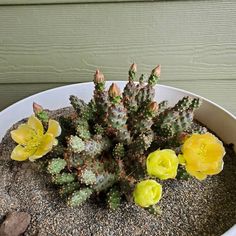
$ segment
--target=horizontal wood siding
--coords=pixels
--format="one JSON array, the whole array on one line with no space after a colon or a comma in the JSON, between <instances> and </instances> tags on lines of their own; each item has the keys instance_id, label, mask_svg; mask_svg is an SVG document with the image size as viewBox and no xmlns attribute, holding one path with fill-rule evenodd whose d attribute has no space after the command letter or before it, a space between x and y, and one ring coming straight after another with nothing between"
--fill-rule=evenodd
<instances>
[{"instance_id":1,"label":"horizontal wood siding","mask_svg":"<svg viewBox=\"0 0 236 236\"><path fill-rule=\"evenodd\" d=\"M110 3L129 2L148 2L163 1L161 0L0 0L0 5L29 5L48 4L72 4L76 3L80 4L89 3Z\"/></svg>"},{"instance_id":2,"label":"horizontal wood siding","mask_svg":"<svg viewBox=\"0 0 236 236\"><path fill-rule=\"evenodd\" d=\"M129 2L111 3L19 5L0 6L0 110L15 101L37 91L63 84L91 81L95 68L101 68L108 80L126 80L127 72L130 63L134 61L138 64L139 72L148 73L158 63L162 64L162 84L170 84L202 94L228 108L235 113L235 108L230 106L235 105L236 95L236 1L159 1L155 2Z\"/></svg>"}]
</instances>

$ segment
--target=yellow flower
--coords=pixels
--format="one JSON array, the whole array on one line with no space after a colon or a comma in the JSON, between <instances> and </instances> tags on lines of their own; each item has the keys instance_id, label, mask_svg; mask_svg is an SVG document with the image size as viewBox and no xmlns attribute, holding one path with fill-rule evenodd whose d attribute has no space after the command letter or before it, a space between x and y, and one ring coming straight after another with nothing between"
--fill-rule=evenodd
<instances>
[{"instance_id":1,"label":"yellow flower","mask_svg":"<svg viewBox=\"0 0 236 236\"><path fill-rule=\"evenodd\" d=\"M173 150L169 149L165 149L161 150L158 150L149 154L146 161L147 171L150 176L154 176L160 178L158 179L165 180L171 178L175 178L177 174L178 165L179 161L178 158Z\"/></svg>"},{"instance_id":2,"label":"yellow flower","mask_svg":"<svg viewBox=\"0 0 236 236\"><path fill-rule=\"evenodd\" d=\"M157 203L158 203L161 198L162 194L162 186L154 180L146 180L139 182L135 187L133 194L134 200L136 204L142 207L148 207Z\"/></svg>"},{"instance_id":3,"label":"yellow flower","mask_svg":"<svg viewBox=\"0 0 236 236\"><path fill-rule=\"evenodd\" d=\"M32 161L41 157L48 153L52 149L53 145L56 145L57 143L56 137L60 136L61 130L60 126L57 121L53 120L49 120L47 132L44 135L44 129L41 121L33 115L28 119L27 124L22 124L15 130L11 131L11 136L14 141L19 144L13 150L11 154L11 159L19 161L23 161L28 159Z\"/></svg>"},{"instance_id":4,"label":"yellow flower","mask_svg":"<svg viewBox=\"0 0 236 236\"><path fill-rule=\"evenodd\" d=\"M194 134L189 137L184 143L182 147L182 152L183 154L179 156L182 163L186 165L186 171L191 175L195 177L200 180L204 179L209 175L215 175L221 172L223 168L223 158L225 154L225 150L223 145L221 141L211 133L206 133L204 134Z\"/></svg>"}]
</instances>

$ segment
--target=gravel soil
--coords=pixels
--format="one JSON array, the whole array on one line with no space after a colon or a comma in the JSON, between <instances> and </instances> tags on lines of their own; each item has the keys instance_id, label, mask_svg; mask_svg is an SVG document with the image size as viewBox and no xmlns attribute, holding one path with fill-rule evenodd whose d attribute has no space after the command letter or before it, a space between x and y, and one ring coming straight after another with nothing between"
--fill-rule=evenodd
<instances>
[{"instance_id":1,"label":"gravel soil","mask_svg":"<svg viewBox=\"0 0 236 236\"><path fill-rule=\"evenodd\" d=\"M192 178L186 181L169 180L164 182L163 197L160 202L161 214L157 216L153 215L131 203L124 202L117 211L111 211L101 204L97 204L91 201L78 208L68 208L50 183L47 175L40 173L36 167L36 163L28 162L17 162L10 160L10 154L15 145L8 132L0 145L0 223L3 221L6 214L14 210L28 212L31 216L31 222L27 230L24 235L29 236L119 236L133 236L138 235L159 236L196 236L213 235L219 236L235 224L236 224L236 157L234 153L229 151L224 158L225 164L224 169L219 175L210 177L201 182ZM55 117L63 113L69 112L68 108L52 112Z\"/></svg>"}]
</instances>

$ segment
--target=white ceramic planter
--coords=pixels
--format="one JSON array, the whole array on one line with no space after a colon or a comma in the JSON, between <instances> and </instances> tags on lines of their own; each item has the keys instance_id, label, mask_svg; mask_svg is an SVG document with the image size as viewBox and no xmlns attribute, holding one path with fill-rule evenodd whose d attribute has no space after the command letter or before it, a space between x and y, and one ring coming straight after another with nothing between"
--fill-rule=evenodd
<instances>
[{"instance_id":1,"label":"white ceramic planter","mask_svg":"<svg viewBox=\"0 0 236 236\"><path fill-rule=\"evenodd\" d=\"M30 116L32 113L32 103L36 102L40 104L45 108L52 110L62 108L70 105L69 100L69 96L73 94L87 101L89 101L92 95L94 87L93 83L80 83L82 84L77 84L65 86L45 91L29 97L14 104L0 112L0 142L9 128L15 123L23 118ZM164 100L168 100L171 106L184 96L200 97L203 101L203 103L199 110L196 112L195 117L218 135L225 143L233 143L236 152L236 117L218 105L210 101L195 94L179 89L162 85L158 85L156 88L156 100L159 102ZM234 227L223 235L225 236L236 236L236 227ZM115 81L122 89L126 83L125 81ZM109 81L106 86L109 86L113 81Z\"/></svg>"}]
</instances>

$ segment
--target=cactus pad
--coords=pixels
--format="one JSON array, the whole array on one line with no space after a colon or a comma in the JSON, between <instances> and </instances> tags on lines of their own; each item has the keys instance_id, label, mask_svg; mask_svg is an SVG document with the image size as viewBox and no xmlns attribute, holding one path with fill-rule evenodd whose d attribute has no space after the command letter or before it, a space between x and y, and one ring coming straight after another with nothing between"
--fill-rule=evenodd
<instances>
[{"instance_id":1,"label":"cactus pad","mask_svg":"<svg viewBox=\"0 0 236 236\"><path fill-rule=\"evenodd\" d=\"M74 192L68 199L67 202L68 206L74 207L78 207L79 206L87 200L92 195L93 191L92 189L88 188L83 188L79 190Z\"/></svg>"},{"instance_id":2,"label":"cactus pad","mask_svg":"<svg viewBox=\"0 0 236 236\"><path fill-rule=\"evenodd\" d=\"M58 159L54 159L50 160L47 168L48 172L53 175L54 174L58 174L65 168L67 164L65 160L64 159L56 158Z\"/></svg>"}]
</instances>

